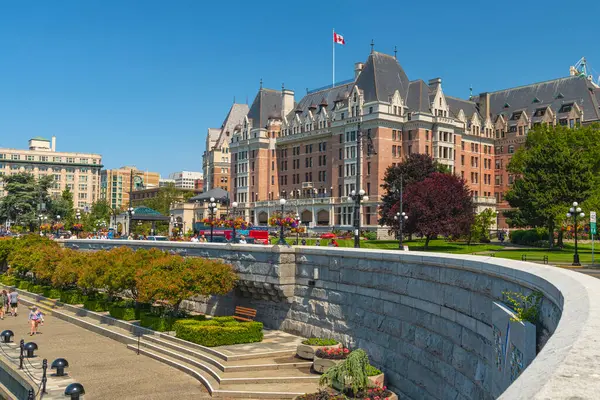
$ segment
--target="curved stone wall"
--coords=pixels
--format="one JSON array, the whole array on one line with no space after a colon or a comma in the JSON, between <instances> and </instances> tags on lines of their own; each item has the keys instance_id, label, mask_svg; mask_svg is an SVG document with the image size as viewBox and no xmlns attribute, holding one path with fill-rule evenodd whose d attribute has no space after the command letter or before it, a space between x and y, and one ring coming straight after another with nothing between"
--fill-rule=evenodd
<instances>
[{"instance_id":1,"label":"curved stone wall","mask_svg":"<svg viewBox=\"0 0 600 400\"><path fill-rule=\"evenodd\" d=\"M132 246L155 246L194 256L223 258L232 263L240 275L241 283L236 295L217 299L201 299L187 304L197 309L221 314L232 311L233 305L242 304L258 309L258 318L268 326L307 336L336 337L348 345L366 349L373 363L385 371L390 386L407 399L520 399L597 398L599 387L596 371L600 368L600 353L595 342L600 326L600 281L577 273L553 267L501 259L460 255L309 247L289 248L238 245L120 242ZM502 292L507 290L527 294L534 290L540 290L544 296L541 309L542 325L552 336L533 362L509 388L493 380L493 335L491 321L493 302L502 299ZM79 248L98 248L98 241L76 241ZM102 242L103 247L119 243Z\"/></svg>"}]
</instances>

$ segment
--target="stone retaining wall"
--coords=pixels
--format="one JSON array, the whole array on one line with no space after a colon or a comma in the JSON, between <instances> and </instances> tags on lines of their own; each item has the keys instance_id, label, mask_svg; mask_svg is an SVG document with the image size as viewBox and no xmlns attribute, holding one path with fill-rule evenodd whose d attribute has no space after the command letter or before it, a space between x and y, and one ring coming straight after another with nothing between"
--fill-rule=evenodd
<instances>
[{"instance_id":1,"label":"stone retaining wall","mask_svg":"<svg viewBox=\"0 0 600 400\"><path fill-rule=\"evenodd\" d=\"M600 282L590 277L552 267L486 257L441 254L311 247L287 248L243 245L185 244L133 242L133 246L153 246L185 251L189 255L221 258L231 262L240 275L242 283L233 295L217 299L200 299L188 303L188 307L220 314L232 313L234 305L245 305L258 309L258 318L267 326L306 336L335 337L351 347L365 348L374 364L385 371L389 384L406 399L490 399L499 397L508 399L563 398L560 393L576 393L581 398L595 398L599 386L592 374L600 365L600 352L592 341L600 328ZM502 299L502 292L508 290L527 294L532 290L539 290L545 295L542 304L542 325L552 337L537 358L507 390L491 381L491 371L495 368L491 319L493 301ZM83 248L93 241L76 241ZM66 241L70 247L75 241Z\"/></svg>"}]
</instances>

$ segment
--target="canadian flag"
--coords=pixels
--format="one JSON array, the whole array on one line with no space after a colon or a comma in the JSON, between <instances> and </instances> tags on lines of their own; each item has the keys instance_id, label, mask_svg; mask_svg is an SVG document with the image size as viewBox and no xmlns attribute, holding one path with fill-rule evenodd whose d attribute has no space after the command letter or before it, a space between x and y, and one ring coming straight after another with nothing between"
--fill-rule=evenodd
<instances>
[{"instance_id":1,"label":"canadian flag","mask_svg":"<svg viewBox=\"0 0 600 400\"><path fill-rule=\"evenodd\" d=\"M334 42L335 43L343 45L345 45L345 41L342 35L339 34L334 32L333 34L333 38Z\"/></svg>"}]
</instances>

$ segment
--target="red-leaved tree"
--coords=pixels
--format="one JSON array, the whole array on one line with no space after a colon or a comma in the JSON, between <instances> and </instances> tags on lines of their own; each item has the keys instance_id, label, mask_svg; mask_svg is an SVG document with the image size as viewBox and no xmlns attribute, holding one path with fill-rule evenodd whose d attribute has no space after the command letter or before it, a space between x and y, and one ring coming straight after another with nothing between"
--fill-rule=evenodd
<instances>
[{"instance_id":1,"label":"red-leaved tree","mask_svg":"<svg viewBox=\"0 0 600 400\"><path fill-rule=\"evenodd\" d=\"M474 211L472 198L464 180L454 175L439 173L434 173L420 182L414 183L408 186L404 194L404 208L409 216L406 227L407 231L422 235L426 238L425 248L427 248L430 240L438 235L451 236L460 236L468 233L474 218Z\"/></svg>"}]
</instances>

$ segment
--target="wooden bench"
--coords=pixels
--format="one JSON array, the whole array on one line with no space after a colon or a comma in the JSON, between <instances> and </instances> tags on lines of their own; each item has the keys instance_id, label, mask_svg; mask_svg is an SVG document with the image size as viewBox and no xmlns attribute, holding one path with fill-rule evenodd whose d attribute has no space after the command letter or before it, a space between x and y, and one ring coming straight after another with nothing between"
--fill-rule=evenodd
<instances>
[{"instance_id":1,"label":"wooden bench","mask_svg":"<svg viewBox=\"0 0 600 400\"><path fill-rule=\"evenodd\" d=\"M254 309L236 306L233 318L237 320L251 322L249 321L253 321L256 316L257 311Z\"/></svg>"}]
</instances>

